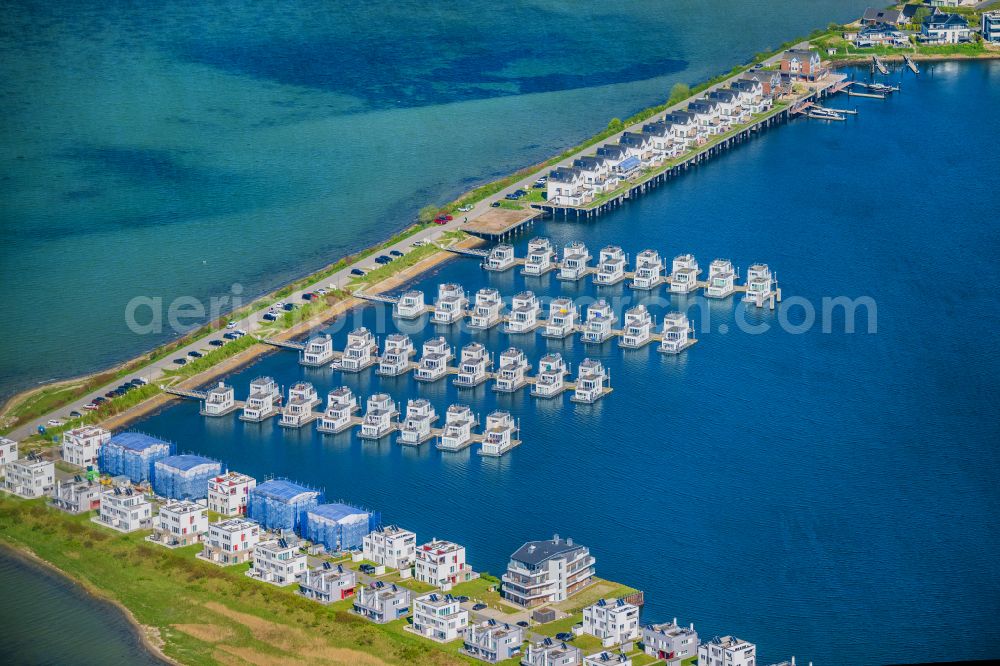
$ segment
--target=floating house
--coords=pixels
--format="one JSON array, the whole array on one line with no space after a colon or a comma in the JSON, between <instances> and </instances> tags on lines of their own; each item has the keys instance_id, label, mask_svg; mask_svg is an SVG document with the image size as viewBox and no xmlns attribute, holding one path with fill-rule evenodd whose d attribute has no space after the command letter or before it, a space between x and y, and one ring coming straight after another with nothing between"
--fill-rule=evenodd
<instances>
[{"instance_id":1,"label":"floating house","mask_svg":"<svg viewBox=\"0 0 1000 666\"><path fill-rule=\"evenodd\" d=\"M463 405L450 405L446 413L445 424L436 447L442 450L457 451L468 447L472 442L472 428L477 424L477 420L470 407Z\"/></svg>"},{"instance_id":2,"label":"floating house","mask_svg":"<svg viewBox=\"0 0 1000 666\"><path fill-rule=\"evenodd\" d=\"M328 552L359 551L363 548L365 537L381 523L381 513L363 510L343 503L331 503L316 506L307 510L303 532L303 536L311 542L323 544Z\"/></svg>"},{"instance_id":3,"label":"floating house","mask_svg":"<svg viewBox=\"0 0 1000 666\"><path fill-rule=\"evenodd\" d=\"M100 503L100 497L103 490L102 486L93 480L78 476L72 481L64 482L57 480L51 494L50 505L68 513L75 514L84 513L99 509Z\"/></svg>"},{"instance_id":4,"label":"floating house","mask_svg":"<svg viewBox=\"0 0 1000 666\"><path fill-rule=\"evenodd\" d=\"M32 455L9 463L5 466L4 491L26 499L32 499L46 496L52 492L55 487L55 469L54 462L36 457Z\"/></svg>"},{"instance_id":5,"label":"floating house","mask_svg":"<svg viewBox=\"0 0 1000 666\"><path fill-rule=\"evenodd\" d=\"M521 443L517 438L519 431L519 426L510 413L498 410L487 416L482 443L478 453L484 456L499 457Z\"/></svg>"},{"instance_id":6,"label":"floating house","mask_svg":"<svg viewBox=\"0 0 1000 666\"><path fill-rule=\"evenodd\" d=\"M101 493L98 514L91 520L96 523L126 533L151 528L153 523L152 508L145 496L129 487L120 487L116 486Z\"/></svg>"},{"instance_id":7,"label":"floating house","mask_svg":"<svg viewBox=\"0 0 1000 666\"><path fill-rule=\"evenodd\" d=\"M705 293L706 297L715 298L724 298L730 296L735 290L735 272L731 261L723 259L716 259L711 262L709 269L709 273Z\"/></svg>"},{"instance_id":8,"label":"floating house","mask_svg":"<svg viewBox=\"0 0 1000 666\"><path fill-rule=\"evenodd\" d=\"M522 666L580 666L582 658L582 653L580 649L568 644L549 637L536 642L530 642L521 660Z\"/></svg>"},{"instance_id":9,"label":"floating house","mask_svg":"<svg viewBox=\"0 0 1000 666\"><path fill-rule=\"evenodd\" d=\"M508 317L505 329L505 333L526 333L534 330L539 324L539 316L541 312L541 307L537 296L529 289L514 296L512 300L511 311Z\"/></svg>"},{"instance_id":10,"label":"floating house","mask_svg":"<svg viewBox=\"0 0 1000 666\"><path fill-rule=\"evenodd\" d=\"M71 464L83 468L93 467L97 469L99 462L99 452L101 447L109 442L112 434L107 430L94 426L83 426L66 431L62 436L61 448L63 460Z\"/></svg>"},{"instance_id":11,"label":"floating house","mask_svg":"<svg viewBox=\"0 0 1000 666\"><path fill-rule=\"evenodd\" d=\"M291 387L289 391L289 399L283 408L279 425L283 427L297 428L307 424L316 418L317 414L312 409L321 402L314 385L308 382L300 382Z\"/></svg>"},{"instance_id":12,"label":"floating house","mask_svg":"<svg viewBox=\"0 0 1000 666\"><path fill-rule=\"evenodd\" d=\"M428 594L417 597L413 600L413 615L411 628L413 632L435 641L444 643L458 639L464 635L469 623L469 612L461 608L459 600L451 595L433 592Z\"/></svg>"},{"instance_id":13,"label":"floating house","mask_svg":"<svg viewBox=\"0 0 1000 666\"><path fill-rule=\"evenodd\" d=\"M466 562L466 550L464 546L446 540L434 539L429 542L418 546L415 551L414 578L418 581L432 585L445 591L450 590L453 585L472 580L479 577Z\"/></svg>"},{"instance_id":14,"label":"floating house","mask_svg":"<svg viewBox=\"0 0 1000 666\"><path fill-rule=\"evenodd\" d=\"M405 588L394 585L387 585L379 580L368 585L357 587L353 608L354 612L376 623L387 623L406 616L409 612L411 593Z\"/></svg>"},{"instance_id":15,"label":"floating house","mask_svg":"<svg viewBox=\"0 0 1000 666\"><path fill-rule=\"evenodd\" d=\"M551 300L549 307L549 314L542 333L543 337L556 338L564 338L573 333L577 325L578 312L575 303L569 298L562 297Z\"/></svg>"},{"instance_id":16,"label":"floating house","mask_svg":"<svg viewBox=\"0 0 1000 666\"><path fill-rule=\"evenodd\" d=\"M239 418L244 421L253 422L259 422L278 414L277 406L281 401L281 390L272 377L259 377L250 383L250 393Z\"/></svg>"},{"instance_id":17,"label":"floating house","mask_svg":"<svg viewBox=\"0 0 1000 666\"><path fill-rule=\"evenodd\" d=\"M467 388L472 388L480 385L488 379L492 364L491 360L485 347L476 341L464 346L461 351L458 372L454 380L456 386Z\"/></svg>"},{"instance_id":18,"label":"floating house","mask_svg":"<svg viewBox=\"0 0 1000 666\"><path fill-rule=\"evenodd\" d=\"M665 353L675 354L679 353L691 345L693 341L691 334L693 330L688 317L682 312L671 312L664 316L662 327L662 338L659 350Z\"/></svg>"},{"instance_id":19,"label":"floating house","mask_svg":"<svg viewBox=\"0 0 1000 666\"><path fill-rule=\"evenodd\" d=\"M432 404L426 399L420 398L407 401L405 417L399 427L398 443L413 446L419 445L433 437L432 426L439 418Z\"/></svg>"},{"instance_id":20,"label":"floating house","mask_svg":"<svg viewBox=\"0 0 1000 666\"><path fill-rule=\"evenodd\" d=\"M512 347L500 354L499 368L495 378L494 390L500 392L515 392L527 384L526 374L531 368L523 351Z\"/></svg>"},{"instance_id":21,"label":"floating house","mask_svg":"<svg viewBox=\"0 0 1000 666\"><path fill-rule=\"evenodd\" d=\"M775 280L769 268L766 264L753 264L748 269L747 273L745 301L753 304L758 307L763 307L775 294Z\"/></svg>"},{"instance_id":22,"label":"floating house","mask_svg":"<svg viewBox=\"0 0 1000 666\"><path fill-rule=\"evenodd\" d=\"M352 414L359 409L356 398L350 388L343 386L328 392L327 406L317 426L318 432L333 434L341 432L352 425Z\"/></svg>"},{"instance_id":23,"label":"floating house","mask_svg":"<svg viewBox=\"0 0 1000 666\"><path fill-rule=\"evenodd\" d=\"M611 307L605 299L601 299L588 306L582 337L584 343L603 343L614 335L614 325L618 321Z\"/></svg>"},{"instance_id":24,"label":"floating house","mask_svg":"<svg viewBox=\"0 0 1000 666\"><path fill-rule=\"evenodd\" d=\"M536 380L531 390L531 395L543 398L551 398L559 395L566 389L565 378L569 371L566 363L560 353L556 352L543 356L540 361Z\"/></svg>"},{"instance_id":25,"label":"floating house","mask_svg":"<svg viewBox=\"0 0 1000 666\"><path fill-rule=\"evenodd\" d=\"M579 364L575 390L571 400L575 402L586 403L592 403L609 393L610 389L606 384L609 380L609 375L600 361L587 358Z\"/></svg>"},{"instance_id":26,"label":"floating house","mask_svg":"<svg viewBox=\"0 0 1000 666\"><path fill-rule=\"evenodd\" d=\"M245 574L249 577L281 587L298 583L299 579L304 576L307 570L307 555L299 549L298 545L283 538L258 543L253 552L253 564Z\"/></svg>"},{"instance_id":27,"label":"floating house","mask_svg":"<svg viewBox=\"0 0 1000 666\"><path fill-rule=\"evenodd\" d=\"M671 293L689 293L698 288L698 276L701 272L696 259L692 254L683 254L673 258L670 288Z\"/></svg>"},{"instance_id":28,"label":"floating house","mask_svg":"<svg viewBox=\"0 0 1000 666\"><path fill-rule=\"evenodd\" d=\"M222 566L227 566L244 563L250 560L253 551L259 542L261 529L257 522L240 518L230 518L209 525L208 534L204 541L204 547L197 557Z\"/></svg>"},{"instance_id":29,"label":"floating house","mask_svg":"<svg viewBox=\"0 0 1000 666\"><path fill-rule=\"evenodd\" d=\"M596 284L608 286L616 284L625 278L625 271L627 262L627 258L622 248L615 246L608 246L599 251L599 261L594 280Z\"/></svg>"},{"instance_id":30,"label":"floating house","mask_svg":"<svg viewBox=\"0 0 1000 666\"><path fill-rule=\"evenodd\" d=\"M206 392L205 398L201 403L199 413L203 416L222 416L227 414L236 409L235 394L233 387L228 385L223 382L219 382L213 387Z\"/></svg>"},{"instance_id":31,"label":"floating house","mask_svg":"<svg viewBox=\"0 0 1000 666\"><path fill-rule=\"evenodd\" d=\"M415 319L424 314L426 310L425 297L423 292L418 290L409 290L401 295L394 305L393 312L393 316L402 319Z\"/></svg>"},{"instance_id":32,"label":"floating house","mask_svg":"<svg viewBox=\"0 0 1000 666\"><path fill-rule=\"evenodd\" d=\"M756 662L756 645L732 636L724 636L714 638L703 642L699 645L697 663L701 666L754 666Z\"/></svg>"},{"instance_id":33,"label":"floating house","mask_svg":"<svg viewBox=\"0 0 1000 666\"><path fill-rule=\"evenodd\" d=\"M525 275L534 276L539 276L543 275L555 267L555 257L552 245L548 238L537 237L529 241L527 251L525 262L521 272Z\"/></svg>"},{"instance_id":34,"label":"floating house","mask_svg":"<svg viewBox=\"0 0 1000 666\"><path fill-rule=\"evenodd\" d=\"M651 249L647 249L639 253L636 262L636 268L631 285L633 289L649 290L654 288L663 282L663 263L657 251Z\"/></svg>"},{"instance_id":35,"label":"floating house","mask_svg":"<svg viewBox=\"0 0 1000 666\"><path fill-rule=\"evenodd\" d=\"M147 482L152 479L155 462L172 455L174 448L172 444L145 434L134 432L124 432L113 436L108 442L101 446L98 457L100 471L111 476L126 475L133 484Z\"/></svg>"},{"instance_id":36,"label":"floating house","mask_svg":"<svg viewBox=\"0 0 1000 666\"><path fill-rule=\"evenodd\" d=\"M622 333L618 344L624 348L639 348L649 343L652 339L652 329L654 325L653 319L645 305L638 304L625 312Z\"/></svg>"},{"instance_id":37,"label":"floating house","mask_svg":"<svg viewBox=\"0 0 1000 666\"><path fill-rule=\"evenodd\" d=\"M182 454L168 457L155 461L152 485L153 491L159 496L177 500L205 499L207 495L209 480L221 475L224 471L222 463L200 455Z\"/></svg>"},{"instance_id":38,"label":"floating house","mask_svg":"<svg viewBox=\"0 0 1000 666\"><path fill-rule=\"evenodd\" d=\"M333 343L331 335L326 334L311 337L306 342L303 350L300 351L299 361L301 365L312 367L320 367L326 365L333 359L334 355Z\"/></svg>"},{"instance_id":39,"label":"floating house","mask_svg":"<svg viewBox=\"0 0 1000 666\"><path fill-rule=\"evenodd\" d=\"M208 480L207 487L207 504L209 510L224 516L242 516L246 514L250 493L257 485L256 479L248 475L231 471Z\"/></svg>"},{"instance_id":40,"label":"floating house","mask_svg":"<svg viewBox=\"0 0 1000 666\"><path fill-rule=\"evenodd\" d=\"M207 508L198 503L187 500L171 501L160 507L159 512L155 519L153 533L146 540L172 548L181 547L201 543L203 536L208 532L208 525Z\"/></svg>"},{"instance_id":41,"label":"floating house","mask_svg":"<svg viewBox=\"0 0 1000 666\"><path fill-rule=\"evenodd\" d=\"M490 618L479 623L471 624L465 636L462 651L467 655L488 663L495 663L517 657L521 652L521 645L524 640L524 629L516 624L513 625Z\"/></svg>"},{"instance_id":42,"label":"floating house","mask_svg":"<svg viewBox=\"0 0 1000 666\"><path fill-rule=\"evenodd\" d=\"M265 530L297 530L304 524L306 512L320 504L323 499L323 492L285 479L270 479L251 489L247 509L247 517L259 523Z\"/></svg>"},{"instance_id":43,"label":"floating house","mask_svg":"<svg viewBox=\"0 0 1000 666\"><path fill-rule=\"evenodd\" d=\"M362 439L377 440L388 435L397 428L393 420L398 414L398 409L388 394L380 393L369 397L366 406L366 412L363 418L359 435Z\"/></svg>"},{"instance_id":44,"label":"floating house","mask_svg":"<svg viewBox=\"0 0 1000 666\"><path fill-rule=\"evenodd\" d=\"M491 249L489 253L485 258L482 264L484 269L491 271L500 272L508 270L514 266L516 262L513 245L505 243L501 243Z\"/></svg>"},{"instance_id":45,"label":"floating house","mask_svg":"<svg viewBox=\"0 0 1000 666\"><path fill-rule=\"evenodd\" d=\"M590 585L595 574L595 560L587 547L576 543L571 539L562 539L557 534L550 540L527 542L511 555L507 570L502 577L501 594L502 598L521 607L534 608L567 600L576 593Z\"/></svg>"},{"instance_id":46,"label":"floating house","mask_svg":"<svg viewBox=\"0 0 1000 666\"><path fill-rule=\"evenodd\" d=\"M444 336L428 340L424 343L420 360L414 374L416 381L431 382L436 381L444 377L448 372L448 363L454 357L454 353Z\"/></svg>"},{"instance_id":47,"label":"floating house","mask_svg":"<svg viewBox=\"0 0 1000 666\"><path fill-rule=\"evenodd\" d=\"M452 283L439 284L438 296L435 301L432 319L435 324L450 324L464 317L468 301L464 290L460 285Z\"/></svg>"},{"instance_id":48,"label":"floating house","mask_svg":"<svg viewBox=\"0 0 1000 666\"><path fill-rule=\"evenodd\" d=\"M411 357L416 353L412 340L408 335L396 333L389 335L386 339L384 352L379 361L379 365L376 371L380 376L398 376L410 370Z\"/></svg>"},{"instance_id":49,"label":"floating house","mask_svg":"<svg viewBox=\"0 0 1000 666\"><path fill-rule=\"evenodd\" d=\"M583 609L582 631L599 639L604 647L619 645L638 639L640 635L639 614L639 607L620 599L599 599L597 602Z\"/></svg>"},{"instance_id":50,"label":"floating house","mask_svg":"<svg viewBox=\"0 0 1000 666\"><path fill-rule=\"evenodd\" d=\"M388 526L378 526L363 538L362 547L362 553L364 558L377 564L399 570L406 569L412 566L415 560L416 544L416 535L412 531L406 530L394 525Z\"/></svg>"},{"instance_id":51,"label":"floating house","mask_svg":"<svg viewBox=\"0 0 1000 666\"><path fill-rule=\"evenodd\" d=\"M589 251L583 243L579 241L572 241L563 248L562 261L558 277L562 280L574 281L579 279L585 275L589 270L588 264L591 258Z\"/></svg>"},{"instance_id":52,"label":"floating house","mask_svg":"<svg viewBox=\"0 0 1000 666\"><path fill-rule=\"evenodd\" d=\"M502 322L502 313L504 306L502 299L498 290L491 288L485 288L479 290L476 294L470 317L469 327L478 330L486 330Z\"/></svg>"},{"instance_id":53,"label":"floating house","mask_svg":"<svg viewBox=\"0 0 1000 666\"><path fill-rule=\"evenodd\" d=\"M359 372L373 365L378 362L378 343L371 331L364 327L360 327L348 334L346 347L339 361L339 369L345 372Z\"/></svg>"},{"instance_id":54,"label":"floating house","mask_svg":"<svg viewBox=\"0 0 1000 666\"><path fill-rule=\"evenodd\" d=\"M675 617L672 622L656 624L649 624L642 628L642 642L645 653L657 659L670 660L678 659L685 660L696 657L699 643L697 633L694 629L693 623L690 627L680 627Z\"/></svg>"},{"instance_id":55,"label":"floating house","mask_svg":"<svg viewBox=\"0 0 1000 666\"><path fill-rule=\"evenodd\" d=\"M345 568L340 564L334 565L329 562L325 562L320 566L306 571L299 581L299 591L303 596L323 604L327 604L346 599L353 595L357 584L357 574L353 571Z\"/></svg>"}]
</instances>

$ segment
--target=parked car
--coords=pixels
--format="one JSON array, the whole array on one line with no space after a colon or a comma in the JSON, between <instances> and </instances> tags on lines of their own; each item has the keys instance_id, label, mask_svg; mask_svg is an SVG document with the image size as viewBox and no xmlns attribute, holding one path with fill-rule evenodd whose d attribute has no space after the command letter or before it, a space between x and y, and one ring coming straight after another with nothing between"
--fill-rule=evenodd
<instances>
[{"instance_id":1,"label":"parked car","mask_svg":"<svg viewBox=\"0 0 1000 666\"><path fill-rule=\"evenodd\" d=\"M114 390L112 390L103 395L105 396L104 397L108 399L114 398L116 394Z\"/></svg>"},{"instance_id":2,"label":"parked car","mask_svg":"<svg viewBox=\"0 0 1000 666\"><path fill-rule=\"evenodd\" d=\"M85 405L84 409L92 411L98 409L98 404L92 402Z\"/></svg>"},{"instance_id":3,"label":"parked car","mask_svg":"<svg viewBox=\"0 0 1000 666\"><path fill-rule=\"evenodd\" d=\"M193 358L200 358L204 355L200 352L195 350L191 350L193 351L188 352L188 356L192 357Z\"/></svg>"},{"instance_id":4,"label":"parked car","mask_svg":"<svg viewBox=\"0 0 1000 666\"><path fill-rule=\"evenodd\" d=\"M262 319L266 320L267 321L276 321L277 317L274 313L268 312L263 315Z\"/></svg>"},{"instance_id":5,"label":"parked car","mask_svg":"<svg viewBox=\"0 0 1000 666\"><path fill-rule=\"evenodd\" d=\"M61 426L63 422L61 420L55 419L50 419L47 421L47 425L51 427L56 427Z\"/></svg>"},{"instance_id":6,"label":"parked car","mask_svg":"<svg viewBox=\"0 0 1000 666\"><path fill-rule=\"evenodd\" d=\"M328 291L328 290L324 288L319 288L316 293L321 296L327 295Z\"/></svg>"},{"instance_id":7,"label":"parked car","mask_svg":"<svg viewBox=\"0 0 1000 666\"><path fill-rule=\"evenodd\" d=\"M70 418L81 418L82 414L78 411L74 410L69 413Z\"/></svg>"},{"instance_id":8,"label":"parked car","mask_svg":"<svg viewBox=\"0 0 1000 666\"><path fill-rule=\"evenodd\" d=\"M246 335L247 335L247 331L242 329L237 329L233 332L239 337L242 337Z\"/></svg>"},{"instance_id":9,"label":"parked car","mask_svg":"<svg viewBox=\"0 0 1000 666\"><path fill-rule=\"evenodd\" d=\"M501 204L500 201L495 201L489 205L494 208L500 207Z\"/></svg>"},{"instance_id":10,"label":"parked car","mask_svg":"<svg viewBox=\"0 0 1000 666\"><path fill-rule=\"evenodd\" d=\"M219 339L214 339L209 342L209 344L213 346L220 347L224 345L225 344L223 340Z\"/></svg>"},{"instance_id":11,"label":"parked car","mask_svg":"<svg viewBox=\"0 0 1000 666\"><path fill-rule=\"evenodd\" d=\"M239 336L231 332L230 332L223 335L224 338L230 340L234 340L238 338Z\"/></svg>"},{"instance_id":12,"label":"parked car","mask_svg":"<svg viewBox=\"0 0 1000 666\"><path fill-rule=\"evenodd\" d=\"M472 610L477 611L483 610L483 609L487 608L487 605L483 603L478 603L474 605L473 604Z\"/></svg>"},{"instance_id":13,"label":"parked car","mask_svg":"<svg viewBox=\"0 0 1000 666\"><path fill-rule=\"evenodd\" d=\"M376 570L375 566L368 564L363 564L358 568L361 572L369 575L374 574Z\"/></svg>"},{"instance_id":14,"label":"parked car","mask_svg":"<svg viewBox=\"0 0 1000 666\"><path fill-rule=\"evenodd\" d=\"M389 254L394 257L400 257L404 256L404 253L398 250L390 250Z\"/></svg>"},{"instance_id":15,"label":"parked car","mask_svg":"<svg viewBox=\"0 0 1000 666\"><path fill-rule=\"evenodd\" d=\"M96 403L98 405L102 404L105 402L107 402L107 398L100 396L94 398L92 402Z\"/></svg>"},{"instance_id":16,"label":"parked car","mask_svg":"<svg viewBox=\"0 0 1000 666\"><path fill-rule=\"evenodd\" d=\"M295 305L292 303L286 303L282 308L286 311L291 311L295 309Z\"/></svg>"},{"instance_id":17,"label":"parked car","mask_svg":"<svg viewBox=\"0 0 1000 666\"><path fill-rule=\"evenodd\" d=\"M237 323L234 321L229 321L227 324L227 329L232 329L236 327Z\"/></svg>"},{"instance_id":18,"label":"parked car","mask_svg":"<svg viewBox=\"0 0 1000 666\"><path fill-rule=\"evenodd\" d=\"M314 294L310 292L307 292L302 294L302 299L307 301L311 301L314 297L315 299L315 294Z\"/></svg>"},{"instance_id":19,"label":"parked car","mask_svg":"<svg viewBox=\"0 0 1000 666\"><path fill-rule=\"evenodd\" d=\"M568 641L572 641L575 637L574 633L568 632L561 632L556 634L556 639L564 642Z\"/></svg>"},{"instance_id":20,"label":"parked car","mask_svg":"<svg viewBox=\"0 0 1000 666\"><path fill-rule=\"evenodd\" d=\"M173 360L173 364L174 363L181 366L185 365L188 361L184 358L177 358Z\"/></svg>"},{"instance_id":21,"label":"parked car","mask_svg":"<svg viewBox=\"0 0 1000 666\"><path fill-rule=\"evenodd\" d=\"M474 206L470 204L471 205L465 205L458 208L458 211L463 212L468 212L472 210L473 210Z\"/></svg>"},{"instance_id":22,"label":"parked car","mask_svg":"<svg viewBox=\"0 0 1000 666\"><path fill-rule=\"evenodd\" d=\"M365 275L365 271L362 271L364 270L357 268L355 268L350 271L350 275L361 276Z\"/></svg>"},{"instance_id":23,"label":"parked car","mask_svg":"<svg viewBox=\"0 0 1000 666\"><path fill-rule=\"evenodd\" d=\"M469 601L469 597L464 595L460 595L462 596L457 596L456 598L460 603L464 603Z\"/></svg>"},{"instance_id":24,"label":"parked car","mask_svg":"<svg viewBox=\"0 0 1000 666\"><path fill-rule=\"evenodd\" d=\"M386 255L380 255L375 259L376 263L383 265L390 263L392 260L392 258Z\"/></svg>"},{"instance_id":25,"label":"parked car","mask_svg":"<svg viewBox=\"0 0 1000 666\"><path fill-rule=\"evenodd\" d=\"M422 240L417 240L412 243L412 247L417 248L415 247L420 247L426 244L426 241Z\"/></svg>"},{"instance_id":26,"label":"parked car","mask_svg":"<svg viewBox=\"0 0 1000 666\"><path fill-rule=\"evenodd\" d=\"M529 623L526 621L521 620L523 621L518 621L516 624L521 627L525 628L529 627Z\"/></svg>"},{"instance_id":27,"label":"parked car","mask_svg":"<svg viewBox=\"0 0 1000 666\"><path fill-rule=\"evenodd\" d=\"M133 378L130 382L131 384L135 386L139 386L147 384L148 382L146 379L137 377L138 378Z\"/></svg>"}]
</instances>

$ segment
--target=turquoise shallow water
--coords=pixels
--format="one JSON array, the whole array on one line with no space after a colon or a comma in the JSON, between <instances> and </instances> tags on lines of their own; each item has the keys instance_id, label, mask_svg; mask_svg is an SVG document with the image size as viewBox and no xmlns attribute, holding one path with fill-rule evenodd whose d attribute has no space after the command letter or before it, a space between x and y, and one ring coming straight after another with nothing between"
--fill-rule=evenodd
<instances>
[{"instance_id":1,"label":"turquoise shallow water","mask_svg":"<svg viewBox=\"0 0 1000 666\"><path fill-rule=\"evenodd\" d=\"M0 347L0 395L49 379L91 371L138 354L172 334L136 336L125 326L124 307L132 297L222 296L238 281L249 298L401 229L427 202L443 202L473 185L542 159L590 135L610 120L662 100L674 82L703 80L760 51L833 20L846 20L866 6L861 0L671 1L646 1L612 5L570 2L380 2L345 2L9 3L0 14L0 86L5 118L0 130L0 269L6 315Z\"/></svg>"}]
</instances>

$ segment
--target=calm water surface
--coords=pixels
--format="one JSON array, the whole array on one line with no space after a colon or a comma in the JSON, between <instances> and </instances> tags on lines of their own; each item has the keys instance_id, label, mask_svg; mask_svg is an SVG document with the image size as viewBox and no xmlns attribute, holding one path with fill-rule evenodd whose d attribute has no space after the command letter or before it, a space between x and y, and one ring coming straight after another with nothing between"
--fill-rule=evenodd
<instances>
[{"instance_id":1,"label":"calm water surface","mask_svg":"<svg viewBox=\"0 0 1000 666\"><path fill-rule=\"evenodd\" d=\"M1000 105L1000 62L928 65L920 78L902 78L903 92L885 101L838 98L830 106L857 106L861 114L845 123L798 121L782 126L607 216L588 223L548 221L532 229L558 243L581 238L595 250L607 243L622 244L632 257L648 246L668 255L691 251L706 265L714 256L729 257L739 266L765 260L777 271L787 302L779 313L750 312L736 303L677 298L649 304L658 318L670 307L695 307L701 342L681 357L566 341L422 326L405 328L419 341L443 333L457 346L477 338L497 354L512 343L525 349L534 363L546 351L560 351L575 366L586 356L599 358L610 367L615 392L593 407L495 394L488 388L460 392L449 384L301 369L290 352L275 353L229 378L240 397L258 374L273 375L284 387L304 378L324 392L345 383L365 395L385 389L397 400L425 396L442 412L451 402L468 402L483 416L495 407L510 410L520 419L524 444L502 459L362 442L349 433L335 436L241 423L236 418L202 419L189 401L147 418L136 426L254 475L281 474L326 488L328 496L379 508L385 519L415 529L421 539L448 538L465 543L476 568L499 573L522 541L558 533L591 546L601 576L634 584L647 592L643 620L694 622L704 638L728 632L758 642L762 664L795 655L829 665L995 657L1000 613L998 446L995 333L1000 324L998 290L1000 156L983 148L985 138L1000 136L1000 115L966 113L972 100L984 110ZM430 294L440 281L459 281L471 291L490 284L509 297L524 287L551 296L634 298L630 290L482 272L474 260L458 259L414 283ZM877 304L877 333L845 334L843 316L833 318L833 334L817 325L800 335L781 329L780 320L803 325L804 310L793 295L819 307L822 297L872 297ZM338 346L358 323L387 334L395 329L382 308L366 307L331 328ZM738 331L736 315L770 330L753 335ZM946 141L928 131L949 120ZM520 256L529 236L517 240Z\"/></svg>"}]
</instances>

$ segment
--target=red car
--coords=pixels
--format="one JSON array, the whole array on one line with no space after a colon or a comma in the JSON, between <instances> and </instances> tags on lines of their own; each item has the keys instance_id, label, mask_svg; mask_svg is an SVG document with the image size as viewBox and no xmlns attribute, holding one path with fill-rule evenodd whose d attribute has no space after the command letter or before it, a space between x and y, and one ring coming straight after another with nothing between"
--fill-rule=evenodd
<instances>
[{"instance_id":1,"label":"red car","mask_svg":"<svg viewBox=\"0 0 1000 666\"><path fill-rule=\"evenodd\" d=\"M434 223L437 224L442 225L453 220L454 219L452 215L442 214L435 218Z\"/></svg>"}]
</instances>

